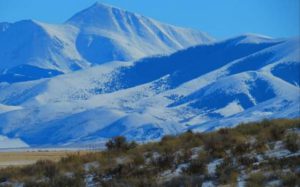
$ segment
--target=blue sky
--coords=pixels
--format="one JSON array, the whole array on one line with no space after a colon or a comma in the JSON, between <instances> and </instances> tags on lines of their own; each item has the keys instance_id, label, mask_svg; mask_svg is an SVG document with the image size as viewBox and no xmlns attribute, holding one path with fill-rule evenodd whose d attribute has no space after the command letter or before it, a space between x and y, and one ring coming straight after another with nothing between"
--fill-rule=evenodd
<instances>
[{"instance_id":1,"label":"blue sky","mask_svg":"<svg viewBox=\"0 0 300 187\"><path fill-rule=\"evenodd\" d=\"M288 37L300 35L300 0L98 0L98 2L109 4L151 17L164 22L176 25L198 29L204 31L217 38L226 38L245 33L258 33L275 37ZM68 19L75 13L93 4L97 0L0 0L0 22L4 21L13 22L24 19L33 19L46 22L55 23L61 23Z\"/></svg>"}]
</instances>

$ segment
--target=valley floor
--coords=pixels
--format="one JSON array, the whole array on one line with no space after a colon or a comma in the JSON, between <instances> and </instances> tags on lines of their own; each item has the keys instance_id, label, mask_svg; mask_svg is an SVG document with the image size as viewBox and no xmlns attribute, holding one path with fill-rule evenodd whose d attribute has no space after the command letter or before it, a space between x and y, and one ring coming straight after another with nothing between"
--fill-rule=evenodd
<instances>
[{"instance_id":1,"label":"valley floor","mask_svg":"<svg viewBox=\"0 0 300 187\"><path fill-rule=\"evenodd\" d=\"M58 161L63 157L65 157L71 154L77 153L81 155L85 154L89 151L85 151L65 150L57 150L59 151L47 150L27 151L17 150L13 150L15 151L9 152L10 151L0 152L0 168L5 168L11 166L23 166L36 163L39 160L45 160Z\"/></svg>"}]
</instances>

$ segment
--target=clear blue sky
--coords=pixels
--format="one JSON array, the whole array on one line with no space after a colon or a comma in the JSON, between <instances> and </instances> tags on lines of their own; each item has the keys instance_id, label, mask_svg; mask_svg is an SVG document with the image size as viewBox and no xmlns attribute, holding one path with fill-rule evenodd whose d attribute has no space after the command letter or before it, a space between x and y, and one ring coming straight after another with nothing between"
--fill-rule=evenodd
<instances>
[{"instance_id":1,"label":"clear blue sky","mask_svg":"<svg viewBox=\"0 0 300 187\"><path fill-rule=\"evenodd\" d=\"M300 7L300 0L98 0L98 2L109 4L154 18L160 21L186 27L195 28L204 31L217 38L221 39L245 33L258 33L275 37L287 37L300 35L300 17L299 13ZM14 22L24 19L33 19L46 22L55 23L62 23L77 12L92 5L97 0L0 0L0 21Z\"/></svg>"}]
</instances>

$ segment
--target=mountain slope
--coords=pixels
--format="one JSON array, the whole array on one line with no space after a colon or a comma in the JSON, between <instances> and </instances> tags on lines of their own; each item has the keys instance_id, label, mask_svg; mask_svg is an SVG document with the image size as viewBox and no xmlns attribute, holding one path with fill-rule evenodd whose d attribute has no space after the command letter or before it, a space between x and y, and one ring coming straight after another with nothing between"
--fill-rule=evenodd
<instances>
[{"instance_id":1,"label":"mountain slope","mask_svg":"<svg viewBox=\"0 0 300 187\"><path fill-rule=\"evenodd\" d=\"M48 24L31 20L20 21L12 24L3 22L0 26L0 57L1 61L0 72L0 82L19 82L55 76L58 74L65 73L112 61L129 61L138 59L143 57L161 54L167 54L190 46L213 41L213 39L202 32L173 26L166 24L123 10L105 5L97 3L92 6L76 14L64 24ZM38 76L34 77L17 72L25 66L33 75L37 71L44 72Z\"/></svg>"},{"instance_id":2,"label":"mountain slope","mask_svg":"<svg viewBox=\"0 0 300 187\"><path fill-rule=\"evenodd\" d=\"M14 105L19 107L14 110L0 114L0 133L10 138L19 138L31 146L56 145L82 146L92 143L100 143L116 135L123 135L129 139L141 142L158 139L166 134L176 134L191 129L198 131L207 131L226 126L231 126L241 122L258 120L263 118L292 117L300 116L299 79L297 75L298 71L293 67L299 67L300 57L299 39L278 40L254 35L246 35L222 41L193 47L166 56L145 58L134 62L113 62L48 79L18 83L7 85L2 83L0 91L0 103L10 106ZM44 134L50 135L45 138Z\"/></svg>"}]
</instances>

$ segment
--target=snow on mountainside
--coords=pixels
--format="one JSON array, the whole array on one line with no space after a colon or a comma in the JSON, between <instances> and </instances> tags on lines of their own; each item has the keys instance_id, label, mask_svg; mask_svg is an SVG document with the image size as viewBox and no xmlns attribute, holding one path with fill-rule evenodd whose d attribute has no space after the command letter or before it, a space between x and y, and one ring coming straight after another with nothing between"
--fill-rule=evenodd
<instances>
[{"instance_id":1,"label":"snow on mountainside","mask_svg":"<svg viewBox=\"0 0 300 187\"><path fill-rule=\"evenodd\" d=\"M4 136L1 136L0 134L0 149L16 148L25 148L29 147L28 145L19 139L10 139Z\"/></svg>"},{"instance_id":2,"label":"snow on mountainside","mask_svg":"<svg viewBox=\"0 0 300 187\"><path fill-rule=\"evenodd\" d=\"M4 23L0 24L0 82L18 82L50 77L77 70L112 61L127 61L134 60L151 55L166 54L191 46L198 44L211 42L213 39L202 32L173 26L157 22L157 21L124 10L97 3L92 6L75 15L63 24L48 24L37 21L29 20L20 21L12 24L8 23ZM19 73L24 67L27 73Z\"/></svg>"},{"instance_id":3,"label":"snow on mountainside","mask_svg":"<svg viewBox=\"0 0 300 187\"><path fill-rule=\"evenodd\" d=\"M15 110L22 109L22 107L16 106L9 106L1 104L0 105L0 113L3 113Z\"/></svg>"},{"instance_id":4,"label":"snow on mountainside","mask_svg":"<svg viewBox=\"0 0 300 187\"><path fill-rule=\"evenodd\" d=\"M257 120L264 118L291 117L300 117L299 76L300 53L299 39L278 40L256 35L244 35L223 41L195 46L166 56L150 57L131 62L122 62L116 61L47 79L10 84L0 84L0 104L19 107L13 110L0 114L0 131L2 135L11 138L18 138L31 146L68 145L73 146L94 143L100 143L116 135L123 135L129 139L142 142L158 139L166 134L176 134L191 129L198 131L207 131L226 126L231 126L241 122ZM79 18L80 13L67 22L71 25L75 19L77 24L91 24ZM115 30L116 23L111 26Z\"/></svg>"}]
</instances>

